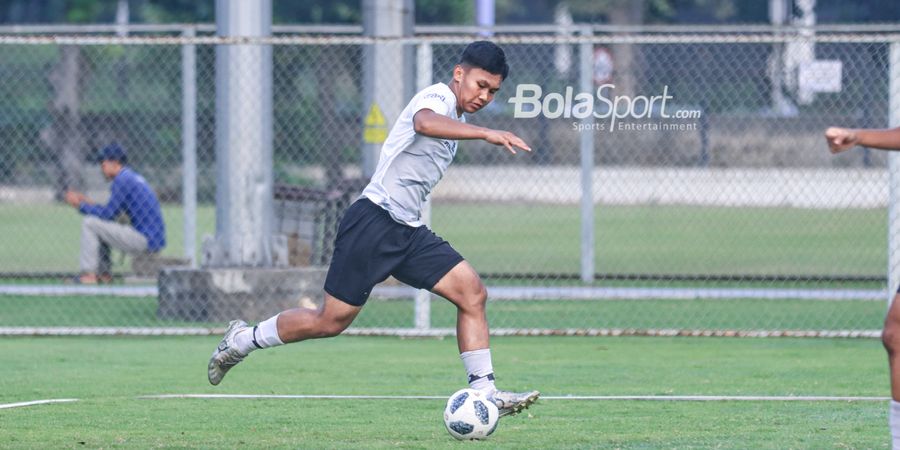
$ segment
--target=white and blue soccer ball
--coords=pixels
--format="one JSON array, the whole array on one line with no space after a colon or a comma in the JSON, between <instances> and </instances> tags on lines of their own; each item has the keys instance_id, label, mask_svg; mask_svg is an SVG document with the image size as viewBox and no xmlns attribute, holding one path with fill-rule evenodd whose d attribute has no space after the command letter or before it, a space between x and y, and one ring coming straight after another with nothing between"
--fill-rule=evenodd
<instances>
[{"instance_id":1,"label":"white and blue soccer ball","mask_svg":"<svg viewBox=\"0 0 900 450\"><path fill-rule=\"evenodd\" d=\"M495 404L487 398L484 392L470 388L466 388L458 391L449 397L444 413L444 422L450 434L458 440L477 440L484 439L491 435L495 430L499 420L499 411Z\"/></svg>"}]
</instances>

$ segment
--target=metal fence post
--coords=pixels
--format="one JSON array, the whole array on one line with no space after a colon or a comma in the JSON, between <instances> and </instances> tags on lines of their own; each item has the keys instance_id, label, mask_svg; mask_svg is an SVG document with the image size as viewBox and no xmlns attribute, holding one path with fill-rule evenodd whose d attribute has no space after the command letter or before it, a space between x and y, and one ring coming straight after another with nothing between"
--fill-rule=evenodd
<instances>
[{"instance_id":1,"label":"metal fence post","mask_svg":"<svg viewBox=\"0 0 900 450\"><path fill-rule=\"evenodd\" d=\"M182 194L183 198L184 256L190 261L191 267L197 268L196 243L197 186L196 137L197 116L196 111L196 49L194 44L187 44L182 46L182 134L183 178ZM185 29L182 33L184 37L195 37L195 28L191 27Z\"/></svg>"},{"instance_id":2,"label":"metal fence post","mask_svg":"<svg viewBox=\"0 0 900 450\"><path fill-rule=\"evenodd\" d=\"M594 280L595 266L595 253L593 186L594 158L594 131L591 126L594 122L594 115L589 115L581 121L586 127L580 132L581 182L581 252L580 275L582 282L591 284ZM593 44L589 42L584 42L579 45L579 59L580 63L579 82L581 92L593 92ZM593 32L590 27L584 27L581 31L582 37L589 38Z\"/></svg>"},{"instance_id":3,"label":"metal fence post","mask_svg":"<svg viewBox=\"0 0 900 450\"><path fill-rule=\"evenodd\" d=\"M432 69L433 55L431 42L421 42L417 48L416 59L416 84L417 90L421 90L432 84L433 76ZM414 325L416 329L430 329L430 308L431 292L421 289L416 292L414 300L415 321ZM431 196L429 195L423 206L421 219L424 224L430 226L431 224Z\"/></svg>"},{"instance_id":4,"label":"metal fence post","mask_svg":"<svg viewBox=\"0 0 900 450\"><path fill-rule=\"evenodd\" d=\"M900 201L900 155L896 152L888 152L888 161L889 192L888 215L888 284L887 288L888 306L893 299L895 290L900 282L900 251L897 246L900 242L900 221L898 217ZM900 42L894 42L890 43L889 68L889 127L895 127L900 126Z\"/></svg>"}]
</instances>

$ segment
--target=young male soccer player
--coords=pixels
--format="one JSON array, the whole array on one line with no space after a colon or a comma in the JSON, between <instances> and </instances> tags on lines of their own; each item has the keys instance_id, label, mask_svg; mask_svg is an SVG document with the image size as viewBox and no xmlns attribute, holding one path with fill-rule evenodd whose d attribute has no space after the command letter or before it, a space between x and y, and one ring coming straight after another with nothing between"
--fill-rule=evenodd
<instances>
[{"instance_id":1,"label":"young male soccer player","mask_svg":"<svg viewBox=\"0 0 900 450\"><path fill-rule=\"evenodd\" d=\"M882 333L883 344L888 353L892 400L890 404L889 424L891 429L893 449L900 450L900 355L900 300L900 290L898 290L887 313ZM836 154L847 150L857 145L886 150L900 150L900 127L886 130L858 129L851 129L833 127L826 129L825 136L832 153Z\"/></svg>"},{"instance_id":2,"label":"young male soccer player","mask_svg":"<svg viewBox=\"0 0 900 450\"><path fill-rule=\"evenodd\" d=\"M486 392L498 407L501 416L515 414L535 402L540 393L536 391L516 393L495 389L485 308L487 292L472 266L446 242L421 223L421 205L452 162L459 139L481 139L515 153L515 148L530 151L530 147L515 134L467 124L463 113L475 113L490 103L509 72L502 48L490 42L478 41L467 46L453 72L450 84L437 83L416 94L400 115L383 145L376 171L360 197L346 212L340 224L330 267L326 278L324 304L318 309L291 308L251 328L242 321L233 321L208 363L209 382L216 386L232 367L243 360L251 351L303 340L336 336L348 327L363 307L374 285L392 275L399 280L416 288L427 289L446 298L457 307L457 337L460 354L471 387Z\"/></svg>"}]
</instances>

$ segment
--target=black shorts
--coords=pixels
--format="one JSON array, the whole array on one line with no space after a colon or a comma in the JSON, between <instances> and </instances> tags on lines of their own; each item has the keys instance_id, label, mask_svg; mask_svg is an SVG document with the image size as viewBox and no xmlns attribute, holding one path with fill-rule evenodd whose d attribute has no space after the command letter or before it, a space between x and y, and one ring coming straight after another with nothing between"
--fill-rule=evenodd
<instances>
[{"instance_id":1,"label":"black shorts","mask_svg":"<svg viewBox=\"0 0 900 450\"><path fill-rule=\"evenodd\" d=\"M413 227L396 222L389 213L366 198L362 198L349 207L342 218L335 241L334 251L324 287L327 293L350 305L361 306L366 302L374 286L391 275L414 288L431 290L435 284L464 258L445 241L425 226Z\"/></svg>"}]
</instances>

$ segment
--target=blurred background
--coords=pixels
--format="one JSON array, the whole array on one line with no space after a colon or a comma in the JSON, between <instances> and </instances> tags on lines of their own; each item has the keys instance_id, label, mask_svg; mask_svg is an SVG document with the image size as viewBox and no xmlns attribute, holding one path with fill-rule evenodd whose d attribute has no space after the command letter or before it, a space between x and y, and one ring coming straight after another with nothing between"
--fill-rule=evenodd
<instances>
[{"instance_id":1,"label":"blurred background","mask_svg":"<svg viewBox=\"0 0 900 450\"><path fill-rule=\"evenodd\" d=\"M416 90L446 80L467 42L491 38L505 49L511 70L493 104L467 119L474 124L516 132L535 148L532 154L510 155L483 142L461 142L455 162L430 199L430 226L455 246L482 274L493 298L492 325L509 330L658 330L872 332L880 327L885 304L899 281L894 186L900 186L887 153L861 149L832 157L822 135L828 125L881 128L900 125L900 6L896 1L750 0L529 1L467 0L265 2L253 19L226 22L221 10L240 11L237 2L0 0L0 151L0 326L163 326L219 323L207 306L171 314L160 311L161 271L170 266L201 270L217 268L326 268L339 216L366 183L385 133ZM126 147L130 164L148 180L162 202L169 245L149 262L113 252L115 284L88 289L64 283L77 273L81 217L60 200L67 189L78 189L103 202L110 190L92 157L110 141ZM357 321L357 328L450 329L455 315L443 304L390 280L375 291L370 313ZM511 99L522 84L541 86L546 111L550 93L603 93L636 102L637 114L595 102L597 114L619 115L626 128L612 127L609 118L515 117ZM673 118L645 101L666 92ZM199 305L200 292L187 290L180 302ZM248 314L266 317L273 312L262 306ZM257 177L265 179L258 192L248 187Z\"/></svg>"}]
</instances>

